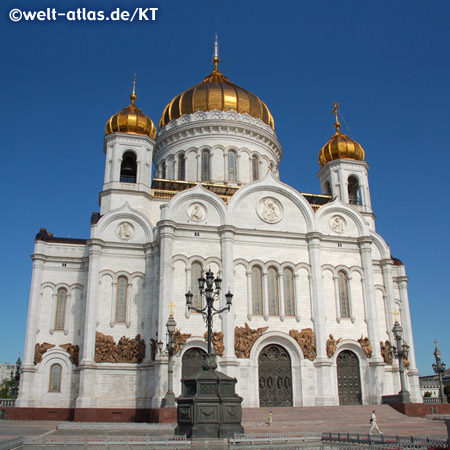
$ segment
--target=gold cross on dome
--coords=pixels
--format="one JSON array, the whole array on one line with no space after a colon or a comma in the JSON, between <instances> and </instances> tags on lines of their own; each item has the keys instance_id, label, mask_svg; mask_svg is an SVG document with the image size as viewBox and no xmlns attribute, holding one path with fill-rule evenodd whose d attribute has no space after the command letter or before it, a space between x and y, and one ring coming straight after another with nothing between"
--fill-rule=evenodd
<instances>
[{"instance_id":1,"label":"gold cross on dome","mask_svg":"<svg viewBox=\"0 0 450 450\"><path fill-rule=\"evenodd\" d=\"M398 323L398 318L400 314L398 314L400 313L396 310L395 309L393 314L395 317L395 322Z\"/></svg>"},{"instance_id":2,"label":"gold cross on dome","mask_svg":"<svg viewBox=\"0 0 450 450\"><path fill-rule=\"evenodd\" d=\"M336 124L338 121L338 110L340 106L340 104L335 102L334 103L334 107L332 111L332 114L334 114L336 119Z\"/></svg>"},{"instance_id":3,"label":"gold cross on dome","mask_svg":"<svg viewBox=\"0 0 450 450\"><path fill-rule=\"evenodd\" d=\"M173 309L175 306L175 305L172 300L171 302L168 306L170 307L170 316L173 316Z\"/></svg>"},{"instance_id":4,"label":"gold cross on dome","mask_svg":"<svg viewBox=\"0 0 450 450\"><path fill-rule=\"evenodd\" d=\"M438 341L436 340L434 341L435 345L437 345Z\"/></svg>"}]
</instances>

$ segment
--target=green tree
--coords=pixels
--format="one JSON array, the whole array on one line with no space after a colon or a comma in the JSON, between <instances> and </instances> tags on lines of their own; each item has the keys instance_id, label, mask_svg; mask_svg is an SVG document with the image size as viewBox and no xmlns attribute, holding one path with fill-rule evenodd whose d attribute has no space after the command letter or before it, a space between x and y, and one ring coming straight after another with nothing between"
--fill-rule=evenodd
<instances>
[{"instance_id":1,"label":"green tree","mask_svg":"<svg viewBox=\"0 0 450 450\"><path fill-rule=\"evenodd\" d=\"M14 380L5 380L3 383L2 387L0 389L0 398L3 399L13 399L15 395L15 384L16 384Z\"/></svg>"}]
</instances>

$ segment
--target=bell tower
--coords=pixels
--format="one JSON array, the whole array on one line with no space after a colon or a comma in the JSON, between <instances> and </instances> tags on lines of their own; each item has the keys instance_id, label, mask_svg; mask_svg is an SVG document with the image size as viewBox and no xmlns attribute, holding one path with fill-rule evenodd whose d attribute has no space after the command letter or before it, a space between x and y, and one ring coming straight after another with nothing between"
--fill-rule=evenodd
<instances>
[{"instance_id":1,"label":"bell tower","mask_svg":"<svg viewBox=\"0 0 450 450\"><path fill-rule=\"evenodd\" d=\"M100 195L101 215L116 207L122 206L124 195L128 195L131 203L134 197L131 193L144 193L150 195L152 178L152 161L155 144L156 128L152 120L148 117L136 106L135 81L134 77L132 93L130 97L131 103L126 108L112 116L108 121L105 128L104 151L106 155L104 183L103 190Z\"/></svg>"}]
</instances>

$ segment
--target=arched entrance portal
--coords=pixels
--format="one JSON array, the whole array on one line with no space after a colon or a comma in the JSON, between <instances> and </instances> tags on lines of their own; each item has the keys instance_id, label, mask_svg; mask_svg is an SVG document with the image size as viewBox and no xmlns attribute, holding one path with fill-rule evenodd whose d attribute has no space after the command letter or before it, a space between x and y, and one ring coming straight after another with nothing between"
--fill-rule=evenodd
<instances>
[{"instance_id":1,"label":"arched entrance portal","mask_svg":"<svg viewBox=\"0 0 450 450\"><path fill-rule=\"evenodd\" d=\"M182 359L182 378L187 377L185 376L190 376L202 370L203 355L207 353L199 348L195 347L191 348L184 353Z\"/></svg>"},{"instance_id":2,"label":"arched entrance portal","mask_svg":"<svg viewBox=\"0 0 450 450\"><path fill-rule=\"evenodd\" d=\"M338 382L339 404L342 405L349 405L362 404L361 387L360 375L359 360L354 352L347 350L343 350L337 357L337 374Z\"/></svg>"},{"instance_id":3,"label":"arched entrance portal","mask_svg":"<svg viewBox=\"0 0 450 450\"><path fill-rule=\"evenodd\" d=\"M287 351L279 345L272 344L265 347L261 352L259 356L259 398L261 407L274 407L293 406L292 395L292 382L291 359Z\"/></svg>"}]
</instances>

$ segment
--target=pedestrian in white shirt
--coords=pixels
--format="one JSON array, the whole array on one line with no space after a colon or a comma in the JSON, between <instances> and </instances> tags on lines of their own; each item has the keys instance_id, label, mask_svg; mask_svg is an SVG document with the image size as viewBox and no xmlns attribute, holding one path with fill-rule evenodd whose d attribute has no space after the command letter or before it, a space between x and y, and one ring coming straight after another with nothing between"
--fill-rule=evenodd
<instances>
[{"instance_id":1,"label":"pedestrian in white shirt","mask_svg":"<svg viewBox=\"0 0 450 450\"><path fill-rule=\"evenodd\" d=\"M374 430L378 431L379 434L383 434L380 430L377 424L377 420L375 412L375 410L373 410L373 411L370 418L370 426L369 435L372 435Z\"/></svg>"}]
</instances>

